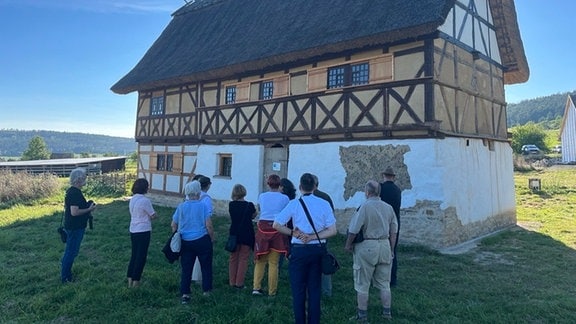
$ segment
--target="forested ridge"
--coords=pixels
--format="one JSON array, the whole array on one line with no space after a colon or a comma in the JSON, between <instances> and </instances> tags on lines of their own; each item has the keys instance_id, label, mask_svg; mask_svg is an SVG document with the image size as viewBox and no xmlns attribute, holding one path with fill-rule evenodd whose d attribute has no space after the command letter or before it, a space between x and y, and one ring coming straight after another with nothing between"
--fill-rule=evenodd
<instances>
[{"instance_id":1,"label":"forested ridge","mask_svg":"<svg viewBox=\"0 0 576 324\"><path fill-rule=\"evenodd\" d=\"M0 129L0 156L6 156L19 157L26 150L31 139L36 136L43 138L50 153L69 153L80 154L84 153L93 154L102 154L129 155L137 150L137 145L134 139L130 138L91 134L62 132L41 130L28 130Z\"/></svg>"},{"instance_id":2,"label":"forested ridge","mask_svg":"<svg viewBox=\"0 0 576 324\"><path fill-rule=\"evenodd\" d=\"M552 123L558 127L563 116L568 96L569 95L576 95L576 91L560 93L542 97L538 97L533 99L525 100L515 104L509 104L507 107L507 117L508 127L523 125L529 122L539 123L557 121L557 123Z\"/></svg>"}]
</instances>

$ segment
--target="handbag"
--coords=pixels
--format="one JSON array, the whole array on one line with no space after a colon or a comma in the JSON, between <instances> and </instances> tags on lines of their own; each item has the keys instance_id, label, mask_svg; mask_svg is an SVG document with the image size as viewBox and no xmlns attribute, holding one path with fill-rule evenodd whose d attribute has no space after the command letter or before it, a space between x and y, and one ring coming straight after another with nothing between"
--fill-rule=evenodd
<instances>
[{"instance_id":1,"label":"handbag","mask_svg":"<svg viewBox=\"0 0 576 324\"><path fill-rule=\"evenodd\" d=\"M322 273L326 275L331 275L335 273L340 267L340 266L335 256L331 253L326 250L322 257L321 261L321 265Z\"/></svg>"},{"instance_id":2,"label":"handbag","mask_svg":"<svg viewBox=\"0 0 576 324\"><path fill-rule=\"evenodd\" d=\"M233 234L230 234L226 243L224 249L229 252L235 252L235 251L237 247L237 236Z\"/></svg>"},{"instance_id":3,"label":"handbag","mask_svg":"<svg viewBox=\"0 0 576 324\"><path fill-rule=\"evenodd\" d=\"M181 217L181 212L178 219L178 229L174 232L171 235L162 249L162 251L170 264L174 263L180 257L181 245L181 240L182 242L181 235L179 230L182 222Z\"/></svg>"},{"instance_id":4,"label":"handbag","mask_svg":"<svg viewBox=\"0 0 576 324\"><path fill-rule=\"evenodd\" d=\"M61 243L66 243L67 241L67 234L63 225L63 222L64 214L63 212L61 219L61 223L59 227L58 226L57 231L60 237L60 240L63 242Z\"/></svg>"},{"instance_id":5,"label":"handbag","mask_svg":"<svg viewBox=\"0 0 576 324\"><path fill-rule=\"evenodd\" d=\"M180 212L178 218L178 227L176 231L172 234L170 241L170 248L172 252L176 253L180 253L181 249L181 242L182 240L180 231L180 227L182 223L182 212Z\"/></svg>"},{"instance_id":6,"label":"handbag","mask_svg":"<svg viewBox=\"0 0 576 324\"><path fill-rule=\"evenodd\" d=\"M181 235L178 230L172 234L170 241L170 247L171 251L175 253L179 253L181 249Z\"/></svg>"},{"instance_id":7,"label":"handbag","mask_svg":"<svg viewBox=\"0 0 576 324\"><path fill-rule=\"evenodd\" d=\"M299 200L303 208L307 218L311 225L317 238L321 245L323 249L323 254L321 260L321 272L326 275L331 275L337 272L340 266L335 256L327 250L325 243L321 242L318 234L315 227L308 210L302 198L299 199Z\"/></svg>"},{"instance_id":8,"label":"handbag","mask_svg":"<svg viewBox=\"0 0 576 324\"><path fill-rule=\"evenodd\" d=\"M180 256L180 252L173 252L171 248L171 243L173 235L174 236L181 236L179 235L175 235L179 233L175 231L167 241L162 249L162 251L166 258L169 263L171 264L178 260Z\"/></svg>"}]
</instances>

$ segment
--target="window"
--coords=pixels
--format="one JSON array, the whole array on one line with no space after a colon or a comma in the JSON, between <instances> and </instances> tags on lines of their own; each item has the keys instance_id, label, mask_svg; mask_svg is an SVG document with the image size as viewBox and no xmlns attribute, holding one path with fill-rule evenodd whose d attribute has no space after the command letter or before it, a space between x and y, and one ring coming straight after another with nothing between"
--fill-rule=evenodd
<instances>
[{"instance_id":1,"label":"window","mask_svg":"<svg viewBox=\"0 0 576 324\"><path fill-rule=\"evenodd\" d=\"M333 68L330 68L328 72L328 88L337 88L344 87L345 69L345 67L337 67Z\"/></svg>"},{"instance_id":2,"label":"window","mask_svg":"<svg viewBox=\"0 0 576 324\"><path fill-rule=\"evenodd\" d=\"M328 69L327 80L327 89L339 88L347 86L353 86L365 84L368 84L369 80L369 65L366 61L365 63L346 65L330 68Z\"/></svg>"},{"instance_id":3,"label":"window","mask_svg":"<svg viewBox=\"0 0 576 324\"><path fill-rule=\"evenodd\" d=\"M158 97L153 97L151 100L150 111L150 115L153 116L157 116L164 115L164 99L163 95Z\"/></svg>"},{"instance_id":4,"label":"window","mask_svg":"<svg viewBox=\"0 0 576 324\"><path fill-rule=\"evenodd\" d=\"M156 160L156 170L159 171L167 171L171 172L173 170L174 164L174 158L173 154L158 154Z\"/></svg>"},{"instance_id":5,"label":"window","mask_svg":"<svg viewBox=\"0 0 576 324\"><path fill-rule=\"evenodd\" d=\"M157 157L156 165L156 169L159 171L165 171L166 165L165 166L165 161L166 155L164 154L158 154Z\"/></svg>"},{"instance_id":6,"label":"window","mask_svg":"<svg viewBox=\"0 0 576 324\"><path fill-rule=\"evenodd\" d=\"M231 154L220 154L219 159L219 176L231 177L232 162L232 158Z\"/></svg>"},{"instance_id":7,"label":"window","mask_svg":"<svg viewBox=\"0 0 576 324\"><path fill-rule=\"evenodd\" d=\"M174 162L174 158L173 154L168 154L166 157L166 171L170 171L170 173L173 169Z\"/></svg>"},{"instance_id":8,"label":"window","mask_svg":"<svg viewBox=\"0 0 576 324\"><path fill-rule=\"evenodd\" d=\"M355 86L356 85L368 84L369 78L369 67L368 63L360 63L362 64L351 65L351 85Z\"/></svg>"},{"instance_id":9,"label":"window","mask_svg":"<svg viewBox=\"0 0 576 324\"><path fill-rule=\"evenodd\" d=\"M234 104L236 101L236 86L227 86L226 89L226 96L225 103L228 104Z\"/></svg>"},{"instance_id":10,"label":"window","mask_svg":"<svg viewBox=\"0 0 576 324\"><path fill-rule=\"evenodd\" d=\"M262 100L272 99L273 95L273 81L269 80L271 81L265 81L261 82L260 87L259 99Z\"/></svg>"}]
</instances>

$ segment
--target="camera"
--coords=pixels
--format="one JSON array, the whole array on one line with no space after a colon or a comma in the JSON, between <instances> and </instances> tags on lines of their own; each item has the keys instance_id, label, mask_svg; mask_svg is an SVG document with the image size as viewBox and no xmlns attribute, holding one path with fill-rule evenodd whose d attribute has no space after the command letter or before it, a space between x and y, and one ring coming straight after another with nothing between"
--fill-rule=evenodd
<instances>
[{"instance_id":1,"label":"camera","mask_svg":"<svg viewBox=\"0 0 576 324\"><path fill-rule=\"evenodd\" d=\"M57 230L60 236L62 243L66 243L67 239L67 234L63 227L62 226L57 229Z\"/></svg>"},{"instance_id":2,"label":"camera","mask_svg":"<svg viewBox=\"0 0 576 324\"><path fill-rule=\"evenodd\" d=\"M93 230L93 217L90 212L87 216L88 218L88 224L90 229ZM88 202L87 200L87 207L85 208L88 208L94 204L93 200L89 200Z\"/></svg>"}]
</instances>

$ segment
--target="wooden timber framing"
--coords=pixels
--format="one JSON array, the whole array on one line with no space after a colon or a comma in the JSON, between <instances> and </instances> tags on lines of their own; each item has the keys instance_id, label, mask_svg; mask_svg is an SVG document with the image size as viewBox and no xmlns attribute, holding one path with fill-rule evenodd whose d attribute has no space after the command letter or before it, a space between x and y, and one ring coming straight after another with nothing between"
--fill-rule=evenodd
<instances>
[{"instance_id":1,"label":"wooden timber framing","mask_svg":"<svg viewBox=\"0 0 576 324\"><path fill-rule=\"evenodd\" d=\"M503 92L503 70L497 64L480 59L446 39L435 37L411 44L405 44L393 53L394 80L338 89L331 89L278 97L267 100L246 101L225 105L219 104L225 81L189 84L174 88L140 93L136 135L136 140L142 144L151 143L221 144L230 143L242 144L259 143L298 143L309 142L452 136L477 137L498 140L506 140L506 119ZM166 115L151 117L148 113L150 99L160 94L166 98ZM320 61L311 66L319 66ZM291 77L290 71L285 77Z\"/></svg>"},{"instance_id":2,"label":"wooden timber framing","mask_svg":"<svg viewBox=\"0 0 576 324\"><path fill-rule=\"evenodd\" d=\"M352 208L363 198L359 189L363 181L380 173L385 164L393 166L403 187L406 242L442 247L474 238L515 223L512 158L507 136L504 85L527 81L529 72L515 15L514 0L355 0L242 0L198 0L189 2L173 14L170 23L134 68L111 87L117 93L139 92L135 135L139 150L138 176L149 178L151 193L180 202L184 185L197 173L210 176L214 184L211 195L216 213L226 215L231 190L235 183L243 183L253 197L264 190L267 176L272 173L294 179L305 171L317 174L334 200L342 233Z\"/></svg>"}]
</instances>

